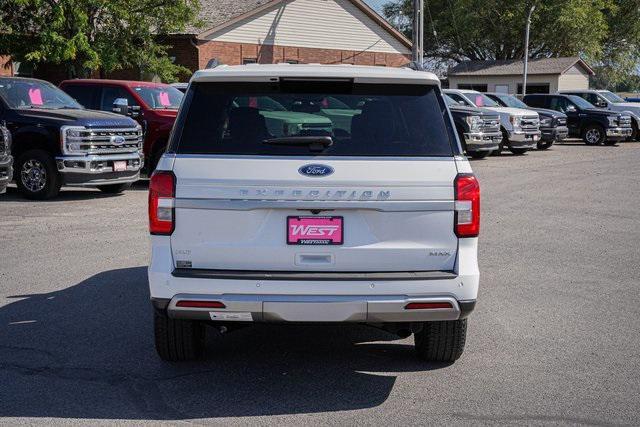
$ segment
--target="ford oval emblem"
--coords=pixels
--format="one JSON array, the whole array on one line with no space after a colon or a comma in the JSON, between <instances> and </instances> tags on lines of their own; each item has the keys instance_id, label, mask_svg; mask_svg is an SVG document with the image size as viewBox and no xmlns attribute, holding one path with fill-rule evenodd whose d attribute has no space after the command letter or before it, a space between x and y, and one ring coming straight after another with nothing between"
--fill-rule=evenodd
<instances>
[{"instance_id":1,"label":"ford oval emblem","mask_svg":"<svg viewBox=\"0 0 640 427\"><path fill-rule=\"evenodd\" d=\"M125 139L123 136L117 135L115 136L111 136L110 141L112 144L117 145L121 145L125 143Z\"/></svg>"},{"instance_id":2,"label":"ford oval emblem","mask_svg":"<svg viewBox=\"0 0 640 427\"><path fill-rule=\"evenodd\" d=\"M303 175L310 177L322 177L330 175L334 172L333 168L327 165L317 164L309 164L303 166L298 169L298 172Z\"/></svg>"}]
</instances>

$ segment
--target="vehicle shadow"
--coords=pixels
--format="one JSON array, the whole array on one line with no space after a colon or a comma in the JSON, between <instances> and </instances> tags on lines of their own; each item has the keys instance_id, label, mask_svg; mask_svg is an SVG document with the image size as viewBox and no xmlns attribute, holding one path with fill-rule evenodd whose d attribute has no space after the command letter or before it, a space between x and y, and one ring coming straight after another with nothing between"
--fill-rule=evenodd
<instances>
[{"instance_id":1,"label":"vehicle shadow","mask_svg":"<svg viewBox=\"0 0 640 427\"><path fill-rule=\"evenodd\" d=\"M142 179L134 183L123 193L113 194L102 193L98 188L93 188L63 187L56 197L48 200L31 200L24 197L19 191L15 184L11 184L7 187L7 191L0 196L2 201L21 202L31 202L44 203L57 202L72 201L120 197L128 191L140 191L147 192L149 183L148 179Z\"/></svg>"},{"instance_id":2,"label":"vehicle shadow","mask_svg":"<svg viewBox=\"0 0 640 427\"><path fill-rule=\"evenodd\" d=\"M152 317L146 281L146 267L137 267L103 272L67 289L45 294L10 296L8 304L0 308L0 417L56 417L90 419L177 420L238 416L253 416L350 410L375 407L387 399L395 383L396 373L422 371L447 367L443 364L425 364L415 358L412 346L404 342L392 343L398 337L364 326L280 326L258 325L221 336L210 327L207 359L195 363L170 364L158 360L153 345Z\"/></svg>"}]
</instances>

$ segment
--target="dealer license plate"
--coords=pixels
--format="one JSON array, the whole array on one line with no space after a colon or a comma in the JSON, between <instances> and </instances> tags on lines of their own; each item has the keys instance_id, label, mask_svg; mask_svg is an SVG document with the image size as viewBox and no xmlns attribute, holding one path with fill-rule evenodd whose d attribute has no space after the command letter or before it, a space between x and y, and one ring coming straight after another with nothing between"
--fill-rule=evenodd
<instances>
[{"instance_id":1,"label":"dealer license plate","mask_svg":"<svg viewBox=\"0 0 640 427\"><path fill-rule=\"evenodd\" d=\"M289 216L287 219L287 244L292 245L342 245L344 236L343 221L343 217L335 216L315 216L311 217L303 216Z\"/></svg>"}]
</instances>

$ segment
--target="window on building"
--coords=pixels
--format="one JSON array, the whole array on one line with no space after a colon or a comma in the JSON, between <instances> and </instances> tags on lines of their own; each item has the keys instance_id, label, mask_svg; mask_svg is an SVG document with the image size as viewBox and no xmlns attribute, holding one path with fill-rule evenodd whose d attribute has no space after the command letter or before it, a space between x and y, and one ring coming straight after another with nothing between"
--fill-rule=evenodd
<instances>
[{"instance_id":1,"label":"window on building","mask_svg":"<svg viewBox=\"0 0 640 427\"><path fill-rule=\"evenodd\" d=\"M457 87L458 89L467 90L473 90L481 92L487 92L488 90L488 85L486 84L475 84L471 83L473 84L458 84Z\"/></svg>"},{"instance_id":2,"label":"window on building","mask_svg":"<svg viewBox=\"0 0 640 427\"><path fill-rule=\"evenodd\" d=\"M243 64L244 65L249 64L253 64L257 63L257 58L243 58L242 62Z\"/></svg>"},{"instance_id":3,"label":"window on building","mask_svg":"<svg viewBox=\"0 0 640 427\"><path fill-rule=\"evenodd\" d=\"M527 86L527 94L535 94L537 93L542 94L546 94L550 93L550 86L548 83L540 84L532 84L528 83ZM522 94L522 85L520 82L517 87L517 92L518 94Z\"/></svg>"},{"instance_id":4,"label":"window on building","mask_svg":"<svg viewBox=\"0 0 640 427\"><path fill-rule=\"evenodd\" d=\"M495 91L496 93L509 94L509 85L507 84L497 84L495 87Z\"/></svg>"}]
</instances>

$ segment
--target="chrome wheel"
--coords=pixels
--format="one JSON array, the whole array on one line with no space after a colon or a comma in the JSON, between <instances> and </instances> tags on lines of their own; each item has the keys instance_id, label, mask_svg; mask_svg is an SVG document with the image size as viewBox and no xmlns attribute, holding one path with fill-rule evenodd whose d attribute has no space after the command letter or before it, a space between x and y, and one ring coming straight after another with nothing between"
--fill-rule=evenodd
<instances>
[{"instance_id":1,"label":"chrome wheel","mask_svg":"<svg viewBox=\"0 0 640 427\"><path fill-rule=\"evenodd\" d=\"M32 192L38 192L43 190L46 185L46 170L43 164L39 161L35 159L30 159L23 163L21 170L21 181L25 188Z\"/></svg>"},{"instance_id":2,"label":"chrome wheel","mask_svg":"<svg viewBox=\"0 0 640 427\"><path fill-rule=\"evenodd\" d=\"M600 130L596 128L592 128L586 131L585 137L586 141L590 144L596 144L600 142L601 136Z\"/></svg>"}]
</instances>

